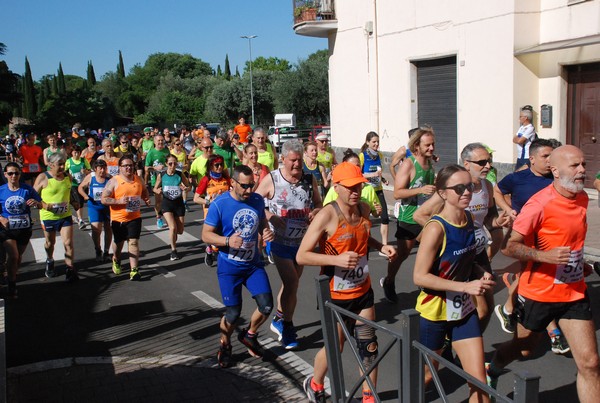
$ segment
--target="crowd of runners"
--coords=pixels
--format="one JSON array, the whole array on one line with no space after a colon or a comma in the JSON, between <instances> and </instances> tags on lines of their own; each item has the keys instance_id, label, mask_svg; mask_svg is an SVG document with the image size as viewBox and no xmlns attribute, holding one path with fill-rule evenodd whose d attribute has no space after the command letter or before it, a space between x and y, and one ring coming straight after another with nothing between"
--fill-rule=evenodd
<instances>
[{"instance_id":1,"label":"crowd of runners","mask_svg":"<svg viewBox=\"0 0 600 403\"><path fill-rule=\"evenodd\" d=\"M384 164L377 133L369 132L358 152L346 149L339 164L324 132L309 141L287 140L278 152L269 142L264 128L251 128L241 117L238 126L212 135L204 126L190 131L184 126L179 133L148 127L139 135L98 131L48 135L42 139L31 133L15 140L3 169L6 183L0 187L0 241L4 248L8 298L17 298L17 272L37 218L30 209L39 209L39 219L45 239L45 276L55 277L54 247L59 233L65 252L65 281L78 281L73 243L74 223L81 229L91 226L96 262L110 262L115 275L123 274L122 250L127 241L130 280L140 280L139 262L143 207L150 206L155 214L157 230L168 227L171 250L166 259L178 260L177 239L184 230L188 201L203 206L204 263L216 266L225 312L220 322L221 338L216 360L222 368L233 365L231 339L241 312L243 285L249 290L257 306L248 324L236 337L254 357L265 353L256 336L265 321L286 350L299 348L294 320L299 282L305 265L322 266L322 273L329 276L333 303L372 321L376 318L368 255L372 249L388 260L387 274L376 281L391 304L398 301L394 279L416 243L420 242L413 271L414 284L421 289L415 305L421 315L420 332L422 344L439 354L455 352L465 372L494 386L504 367L514 359L527 357L547 331L554 353L572 352L578 368L577 387L580 401L590 401L600 394L600 374L595 332L584 277L593 269L583 258L588 198L583 189L585 162L581 149L536 137L527 143L528 161L498 182L492 159L493 150L480 142L464 145L459 163L435 169L435 129L426 126L410 130L408 143L395 153L390 166L393 182L396 247L389 244L390 216L384 195ZM377 335L368 324L346 319L365 369L370 369L378 355ZM509 299L496 305L492 293L497 280L491 261L499 250L523 263L519 274L502 276L509 289ZM499 347L492 361L485 364L482 335L494 313L512 339ZM311 402L325 402L324 381L328 367L324 348L315 357L314 372L303 384ZM283 285L274 297L264 265L274 263ZM363 402L375 401L377 369L363 385ZM381 218L380 241L371 236L371 216ZM472 386L470 400L489 401L488 395ZM426 383L431 381L431 370L426 368ZM594 183L600 191L600 174Z\"/></svg>"}]
</instances>

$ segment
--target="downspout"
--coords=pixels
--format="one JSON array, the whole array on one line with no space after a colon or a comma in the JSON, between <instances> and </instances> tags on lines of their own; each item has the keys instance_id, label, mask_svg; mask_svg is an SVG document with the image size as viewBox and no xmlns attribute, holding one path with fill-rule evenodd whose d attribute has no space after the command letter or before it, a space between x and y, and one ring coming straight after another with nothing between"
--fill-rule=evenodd
<instances>
[{"instance_id":1,"label":"downspout","mask_svg":"<svg viewBox=\"0 0 600 403\"><path fill-rule=\"evenodd\" d=\"M379 99L379 69L378 46L378 27L377 18L378 14L377 9L377 0L373 0L374 10L374 19L373 24L375 47L375 56L374 60L375 66L374 65L375 77L375 119L376 125L375 130L381 137L380 128L380 121L379 114L380 116L379 107L380 102Z\"/></svg>"}]
</instances>

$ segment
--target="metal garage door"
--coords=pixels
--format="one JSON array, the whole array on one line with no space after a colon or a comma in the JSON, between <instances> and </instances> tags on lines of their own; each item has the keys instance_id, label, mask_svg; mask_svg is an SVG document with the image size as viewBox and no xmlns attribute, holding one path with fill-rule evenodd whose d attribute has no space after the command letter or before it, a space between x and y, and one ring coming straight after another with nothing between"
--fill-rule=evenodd
<instances>
[{"instance_id":1,"label":"metal garage door","mask_svg":"<svg viewBox=\"0 0 600 403\"><path fill-rule=\"evenodd\" d=\"M417 69L417 84L418 120L419 126L428 124L433 127L436 135L435 154L440 157L440 161L436 164L436 171L448 164L458 162L457 145L457 106L456 71L456 56L445 58L415 62Z\"/></svg>"}]
</instances>

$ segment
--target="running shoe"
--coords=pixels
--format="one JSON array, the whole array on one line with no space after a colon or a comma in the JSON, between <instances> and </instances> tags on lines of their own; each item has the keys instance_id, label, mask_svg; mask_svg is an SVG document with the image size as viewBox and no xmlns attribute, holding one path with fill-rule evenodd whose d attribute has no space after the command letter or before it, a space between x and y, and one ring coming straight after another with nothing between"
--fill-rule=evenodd
<instances>
[{"instance_id":1,"label":"running shoe","mask_svg":"<svg viewBox=\"0 0 600 403\"><path fill-rule=\"evenodd\" d=\"M102 252L100 249L96 249L95 254L95 261L97 262L101 262L103 261L103 257Z\"/></svg>"},{"instance_id":2,"label":"running shoe","mask_svg":"<svg viewBox=\"0 0 600 403\"><path fill-rule=\"evenodd\" d=\"M191 210L187 202L184 203L185 210L186 212L190 212Z\"/></svg>"},{"instance_id":3,"label":"running shoe","mask_svg":"<svg viewBox=\"0 0 600 403\"><path fill-rule=\"evenodd\" d=\"M275 333L277 334L278 340L278 341L282 341L283 327L283 322L282 318L278 318L277 316L274 316L270 325L270 329Z\"/></svg>"},{"instance_id":4,"label":"running shoe","mask_svg":"<svg viewBox=\"0 0 600 403\"><path fill-rule=\"evenodd\" d=\"M515 319L513 314L505 314L503 305L500 304L495 307L494 311L496 315L500 322L503 331L510 334L514 334L516 326Z\"/></svg>"},{"instance_id":5,"label":"running shoe","mask_svg":"<svg viewBox=\"0 0 600 403\"><path fill-rule=\"evenodd\" d=\"M362 401L362 403L375 403L375 399L374 394L372 391L367 391L363 390Z\"/></svg>"},{"instance_id":6,"label":"running shoe","mask_svg":"<svg viewBox=\"0 0 600 403\"><path fill-rule=\"evenodd\" d=\"M130 280L133 281L137 281L141 279L141 276L137 267L133 267L135 268L131 268L130 275Z\"/></svg>"},{"instance_id":7,"label":"running shoe","mask_svg":"<svg viewBox=\"0 0 600 403\"><path fill-rule=\"evenodd\" d=\"M67 282L72 283L80 279L79 278L79 277L76 270L75 269L71 267L67 267L65 274L65 279Z\"/></svg>"},{"instance_id":8,"label":"running shoe","mask_svg":"<svg viewBox=\"0 0 600 403\"><path fill-rule=\"evenodd\" d=\"M292 350L297 349L299 344L297 340L297 336L295 327L293 325L283 326L282 336L280 340L283 346L287 350Z\"/></svg>"},{"instance_id":9,"label":"running shoe","mask_svg":"<svg viewBox=\"0 0 600 403\"><path fill-rule=\"evenodd\" d=\"M81 220L79 220L78 226L80 230L83 230L86 226L86 225L85 221Z\"/></svg>"},{"instance_id":10,"label":"running shoe","mask_svg":"<svg viewBox=\"0 0 600 403\"><path fill-rule=\"evenodd\" d=\"M231 366L232 362L232 348L231 344L225 345L224 346L221 342L219 349L217 353L217 361L220 367L223 368L227 368Z\"/></svg>"},{"instance_id":11,"label":"running shoe","mask_svg":"<svg viewBox=\"0 0 600 403\"><path fill-rule=\"evenodd\" d=\"M498 377L495 377L489 374L490 363L486 361L485 365L486 375L486 379L488 386L489 386L494 389L497 389Z\"/></svg>"},{"instance_id":12,"label":"running shoe","mask_svg":"<svg viewBox=\"0 0 600 403\"><path fill-rule=\"evenodd\" d=\"M122 273L122 269L120 263L116 261L113 258L112 265L112 270L115 275L119 275Z\"/></svg>"},{"instance_id":13,"label":"running shoe","mask_svg":"<svg viewBox=\"0 0 600 403\"><path fill-rule=\"evenodd\" d=\"M258 340L258 333L251 337L248 334L248 330L245 328L240 331L238 335L238 339L243 345L247 347L249 354L254 357L262 357L264 353L263 347L259 344Z\"/></svg>"},{"instance_id":14,"label":"running shoe","mask_svg":"<svg viewBox=\"0 0 600 403\"><path fill-rule=\"evenodd\" d=\"M45 275L47 278L51 278L55 277L56 274L54 268L54 260L52 259L48 259L46 260L45 271Z\"/></svg>"},{"instance_id":15,"label":"running shoe","mask_svg":"<svg viewBox=\"0 0 600 403\"><path fill-rule=\"evenodd\" d=\"M275 263L272 253L268 253L267 256L268 260L270 264L275 264Z\"/></svg>"},{"instance_id":16,"label":"running shoe","mask_svg":"<svg viewBox=\"0 0 600 403\"><path fill-rule=\"evenodd\" d=\"M164 221L162 217L158 217L160 218L157 218L157 228L159 229L163 229L165 225Z\"/></svg>"},{"instance_id":17,"label":"running shoe","mask_svg":"<svg viewBox=\"0 0 600 403\"><path fill-rule=\"evenodd\" d=\"M386 277L384 277L380 279L380 286L383 288L385 297L390 303L397 303L398 299L395 287L395 282L393 281L389 282L386 282Z\"/></svg>"},{"instance_id":18,"label":"running shoe","mask_svg":"<svg viewBox=\"0 0 600 403\"><path fill-rule=\"evenodd\" d=\"M179 257L176 250L172 250L174 251L171 251L170 256L170 260L173 261L178 260L179 258Z\"/></svg>"},{"instance_id":19,"label":"running shoe","mask_svg":"<svg viewBox=\"0 0 600 403\"><path fill-rule=\"evenodd\" d=\"M206 248L205 263L208 267L212 267L214 263L214 257L210 246L207 246Z\"/></svg>"},{"instance_id":20,"label":"running shoe","mask_svg":"<svg viewBox=\"0 0 600 403\"><path fill-rule=\"evenodd\" d=\"M312 388L311 383L314 376L308 376L303 383L303 388L310 403L325 403L326 401L325 390L316 391Z\"/></svg>"},{"instance_id":21,"label":"running shoe","mask_svg":"<svg viewBox=\"0 0 600 403\"><path fill-rule=\"evenodd\" d=\"M551 336L551 349L553 353L558 354L565 354L569 352L570 348L568 344L566 339L564 338L562 334L557 334L553 336Z\"/></svg>"}]
</instances>

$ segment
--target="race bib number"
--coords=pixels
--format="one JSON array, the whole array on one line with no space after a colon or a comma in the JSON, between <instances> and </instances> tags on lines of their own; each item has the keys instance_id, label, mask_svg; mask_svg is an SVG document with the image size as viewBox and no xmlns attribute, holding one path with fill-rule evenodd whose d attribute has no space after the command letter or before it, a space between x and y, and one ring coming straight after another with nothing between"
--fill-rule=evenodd
<instances>
[{"instance_id":1,"label":"race bib number","mask_svg":"<svg viewBox=\"0 0 600 403\"><path fill-rule=\"evenodd\" d=\"M34 173L34 172L38 172L40 171L40 167L39 164L28 164L29 170L29 172Z\"/></svg>"},{"instance_id":2,"label":"race bib number","mask_svg":"<svg viewBox=\"0 0 600 403\"><path fill-rule=\"evenodd\" d=\"M178 186L164 186L163 189L163 194L169 199L173 200L181 196L182 192L181 188Z\"/></svg>"},{"instance_id":3,"label":"race bib number","mask_svg":"<svg viewBox=\"0 0 600 403\"><path fill-rule=\"evenodd\" d=\"M580 281L584 278L583 267L584 267L583 256L583 250L579 250L571 251L569 259L569 263L565 265L557 265L556 274L554 282L556 284L563 284L572 283Z\"/></svg>"},{"instance_id":4,"label":"race bib number","mask_svg":"<svg viewBox=\"0 0 600 403\"><path fill-rule=\"evenodd\" d=\"M119 167L115 165L109 165L108 167L107 165L108 171L108 173L112 176L114 176L118 174L119 172Z\"/></svg>"},{"instance_id":5,"label":"race bib number","mask_svg":"<svg viewBox=\"0 0 600 403\"><path fill-rule=\"evenodd\" d=\"M60 215L65 214L68 210L68 204L65 202L61 203L52 204L51 207L50 211L56 215Z\"/></svg>"},{"instance_id":6,"label":"race bib number","mask_svg":"<svg viewBox=\"0 0 600 403\"><path fill-rule=\"evenodd\" d=\"M126 212L127 212L131 213L140 211L141 203L141 198L138 196L132 196L127 198L126 207Z\"/></svg>"},{"instance_id":7,"label":"race bib number","mask_svg":"<svg viewBox=\"0 0 600 403\"><path fill-rule=\"evenodd\" d=\"M92 196L93 200L98 201L100 201L104 188L98 187L92 187Z\"/></svg>"},{"instance_id":8,"label":"race bib number","mask_svg":"<svg viewBox=\"0 0 600 403\"><path fill-rule=\"evenodd\" d=\"M183 164L184 166L183 162L177 162L176 170L181 172L183 169Z\"/></svg>"},{"instance_id":9,"label":"race bib number","mask_svg":"<svg viewBox=\"0 0 600 403\"><path fill-rule=\"evenodd\" d=\"M229 247L228 259L239 262L249 262L254 259L256 246L256 242L252 241L244 241L240 249L236 249L238 248Z\"/></svg>"},{"instance_id":10,"label":"race bib number","mask_svg":"<svg viewBox=\"0 0 600 403\"><path fill-rule=\"evenodd\" d=\"M446 301L447 321L455 321L460 320L464 318L469 314L475 310L475 305L472 296L467 293L456 292L446 291Z\"/></svg>"},{"instance_id":11,"label":"race bib number","mask_svg":"<svg viewBox=\"0 0 600 403\"><path fill-rule=\"evenodd\" d=\"M479 254L480 253L487 247L489 239L487 232L482 228L477 228L476 230L475 228L476 249L476 253Z\"/></svg>"},{"instance_id":12,"label":"race bib number","mask_svg":"<svg viewBox=\"0 0 600 403\"><path fill-rule=\"evenodd\" d=\"M367 256L362 256L356 267L352 269L343 268L335 266L333 287L334 285L333 291L342 291L351 290L360 287L365 282L368 277L369 272Z\"/></svg>"},{"instance_id":13,"label":"race bib number","mask_svg":"<svg viewBox=\"0 0 600 403\"><path fill-rule=\"evenodd\" d=\"M75 183L80 184L82 180L83 176L83 172L80 171L72 174L72 177Z\"/></svg>"},{"instance_id":14,"label":"race bib number","mask_svg":"<svg viewBox=\"0 0 600 403\"><path fill-rule=\"evenodd\" d=\"M28 215L17 215L13 216L9 216L8 218L9 224L9 229L25 229L30 228L31 224L30 219Z\"/></svg>"},{"instance_id":15,"label":"race bib number","mask_svg":"<svg viewBox=\"0 0 600 403\"><path fill-rule=\"evenodd\" d=\"M286 223L286 237L290 239L301 239L305 235L308 225L307 220L299 220L289 219Z\"/></svg>"}]
</instances>

